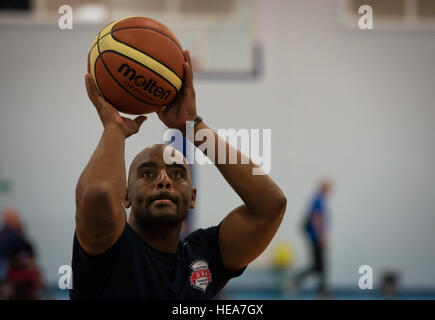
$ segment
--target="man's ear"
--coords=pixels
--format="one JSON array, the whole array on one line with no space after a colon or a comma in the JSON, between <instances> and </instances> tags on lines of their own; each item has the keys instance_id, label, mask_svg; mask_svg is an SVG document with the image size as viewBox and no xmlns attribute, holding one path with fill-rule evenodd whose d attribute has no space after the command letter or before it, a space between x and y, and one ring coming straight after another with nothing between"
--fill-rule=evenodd
<instances>
[{"instance_id":1,"label":"man's ear","mask_svg":"<svg viewBox=\"0 0 435 320\"><path fill-rule=\"evenodd\" d=\"M194 209L196 200L196 192L197 192L196 188L192 188L191 197L191 203L190 208L193 209Z\"/></svg>"},{"instance_id":2,"label":"man's ear","mask_svg":"<svg viewBox=\"0 0 435 320\"><path fill-rule=\"evenodd\" d=\"M127 187L126 189L124 198L123 203L124 208L127 209L131 206L131 201L129 200L128 189Z\"/></svg>"}]
</instances>

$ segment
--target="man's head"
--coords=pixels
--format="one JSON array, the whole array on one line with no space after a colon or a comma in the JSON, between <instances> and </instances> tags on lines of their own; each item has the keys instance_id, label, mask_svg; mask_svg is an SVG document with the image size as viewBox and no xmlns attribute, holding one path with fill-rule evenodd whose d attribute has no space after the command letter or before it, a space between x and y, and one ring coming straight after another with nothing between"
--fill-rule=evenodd
<instances>
[{"instance_id":1,"label":"man's head","mask_svg":"<svg viewBox=\"0 0 435 320\"><path fill-rule=\"evenodd\" d=\"M23 232L22 231L22 224L19 212L14 208L10 207L3 209L2 221L3 225L10 228L19 233Z\"/></svg>"},{"instance_id":2,"label":"man's head","mask_svg":"<svg viewBox=\"0 0 435 320\"><path fill-rule=\"evenodd\" d=\"M323 195L328 196L331 194L333 186L331 181L328 179L324 179L324 180L320 182L319 190Z\"/></svg>"},{"instance_id":3,"label":"man's head","mask_svg":"<svg viewBox=\"0 0 435 320\"><path fill-rule=\"evenodd\" d=\"M181 224L186 217L189 209L194 207L196 196L196 189L192 187L190 170L186 160L179 151L165 145L157 144L146 148L135 157L130 166L128 178L127 189L124 202L124 206L127 208L131 207L131 213L139 224L144 226L157 225L170 225L175 226ZM172 164L165 163L163 156L164 148L171 148L172 152L177 153L177 158L182 160Z\"/></svg>"}]
</instances>

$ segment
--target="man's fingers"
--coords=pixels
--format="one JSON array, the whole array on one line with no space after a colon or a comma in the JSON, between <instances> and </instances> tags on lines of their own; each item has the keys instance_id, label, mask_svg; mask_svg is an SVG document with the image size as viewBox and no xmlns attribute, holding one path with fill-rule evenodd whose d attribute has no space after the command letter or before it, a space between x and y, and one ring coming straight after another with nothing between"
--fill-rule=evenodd
<instances>
[{"instance_id":1,"label":"man's fingers","mask_svg":"<svg viewBox=\"0 0 435 320\"><path fill-rule=\"evenodd\" d=\"M94 104L93 98L91 86L89 80L89 74L86 74L85 76L85 80L86 90L89 98Z\"/></svg>"},{"instance_id":2,"label":"man's fingers","mask_svg":"<svg viewBox=\"0 0 435 320\"><path fill-rule=\"evenodd\" d=\"M166 111L170 109L168 105L166 105L156 112L159 117L163 116L168 112Z\"/></svg>"},{"instance_id":3,"label":"man's fingers","mask_svg":"<svg viewBox=\"0 0 435 320\"><path fill-rule=\"evenodd\" d=\"M88 92L88 96L94 105L97 107L98 100L102 97L101 96L92 78L91 74L87 74L85 75L87 94Z\"/></svg>"},{"instance_id":4,"label":"man's fingers","mask_svg":"<svg viewBox=\"0 0 435 320\"><path fill-rule=\"evenodd\" d=\"M193 78L191 65L187 62L185 62L184 65L184 70L186 75L185 82L185 83L190 86L191 84L192 86Z\"/></svg>"},{"instance_id":5,"label":"man's fingers","mask_svg":"<svg viewBox=\"0 0 435 320\"><path fill-rule=\"evenodd\" d=\"M86 74L85 77L86 88L88 96L91 101L95 106L96 103L96 98L93 85L92 83L92 79L90 75L91 74Z\"/></svg>"},{"instance_id":6,"label":"man's fingers","mask_svg":"<svg viewBox=\"0 0 435 320\"><path fill-rule=\"evenodd\" d=\"M137 124L139 128L147 118L146 116L139 116L134 119L134 120Z\"/></svg>"},{"instance_id":7,"label":"man's fingers","mask_svg":"<svg viewBox=\"0 0 435 320\"><path fill-rule=\"evenodd\" d=\"M185 75L184 86L185 84L185 89L189 89L193 88L193 74L191 62L190 53L187 49L185 52L184 50L185 60L184 67Z\"/></svg>"},{"instance_id":8,"label":"man's fingers","mask_svg":"<svg viewBox=\"0 0 435 320\"><path fill-rule=\"evenodd\" d=\"M190 52L189 50L185 50L184 53L185 61L190 63L191 61L190 56Z\"/></svg>"}]
</instances>

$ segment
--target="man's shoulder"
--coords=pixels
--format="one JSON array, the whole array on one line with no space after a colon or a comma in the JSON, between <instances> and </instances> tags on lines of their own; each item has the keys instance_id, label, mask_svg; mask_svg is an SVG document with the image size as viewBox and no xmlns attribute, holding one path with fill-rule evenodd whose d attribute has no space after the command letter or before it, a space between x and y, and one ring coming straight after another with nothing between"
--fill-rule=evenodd
<instances>
[{"instance_id":1,"label":"man's shoulder","mask_svg":"<svg viewBox=\"0 0 435 320\"><path fill-rule=\"evenodd\" d=\"M215 247L218 241L218 235L220 224L212 226L203 228L199 228L193 231L186 236L182 241L184 246L195 247L206 247L211 248Z\"/></svg>"},{"instance_id":2,"label":"man's shoulder","mask_svg":"<svg viewBox=\"0 0 435 320\"><path fill-rule=\"evenodd\" d=\"M74 257L87 260L91 260L95 261L100 260L104 260L108 256L112 256L119 252L126 252L127 247L131 247L131 244L135 242L135 234L134 230L130 227L128 223L126 223L122 232L118 239L108 248L102 253L97 255L92 255L86 252L81 245L78 239L76 231L74 232L73 243L73 261Z\"/></svg>"},{"instance_id":3,"label":"man's shoulder","mask_svg":"<svg viewBox=\"0 0 435 320\"><path fill-rule=\"evenodd\" d=\"M193 231L187 235L184 239L185 240L189 239L208 238L212 237L217 235L219 230L220 224L212 226L203 228L199 228Z\"/></svg>"}]
</instances>

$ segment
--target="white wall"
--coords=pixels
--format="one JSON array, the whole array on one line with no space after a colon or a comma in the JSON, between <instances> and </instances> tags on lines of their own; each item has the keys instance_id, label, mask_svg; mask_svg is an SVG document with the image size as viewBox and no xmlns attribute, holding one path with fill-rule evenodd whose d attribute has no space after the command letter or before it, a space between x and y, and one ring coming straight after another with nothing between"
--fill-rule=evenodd
<instances>
[{"instance_id":1,"label":"white wall","mask_svg":"<svg viewBox=\"0 0 435 320\"><path fill-rule=\"evenodd\" d=\"M282 240L291 242L296 254L296 267L302 266L307 260L303 238L298 228L306 205L320 177L329 175L337 185L332 199L331 279L334 285L357 286L358 266L369 263L374 269L375 279L384 268L393 267L402 271L404 286L435 286L435 252L434 248L435 206L433 191L435 179L435 154L433 139L435 135L435 31L361 31L345 29L337 23L338 1L288 0L262 1L261 27L265 53L264 76L257 81L235 82L196 82L199 112L210 126L217 128L272 128L272 178L281 186L288 198L287 214L274 242ZM60 31L55 24L43 26L1 26L0 31L0 120L0 175L14 180L14 193L0 196L0 205L14 205L22 212L31 237L35 242L47 280L56 281L58 266L70 263L74 220L74 189L78 178L98 142L102 129L95 111L86 96L83 77L86 70L86 54L98 27L77 27L72 31ZM199 167L197 173L199 191L197 226L204 227L217 223L240 202L214 167ZM164 128L153 114L138 135L128 139L126 150L127 166L138 151L147 145L160 141ZM271 249L251 266L262 267L267 265Z\"/></svg>"}]
</instances>

